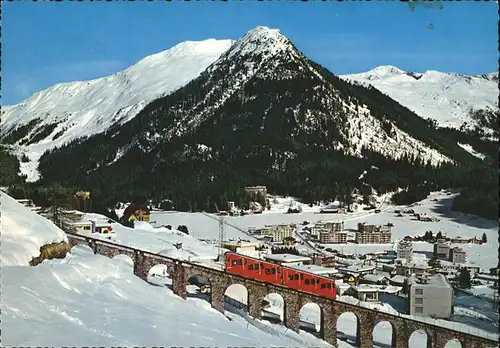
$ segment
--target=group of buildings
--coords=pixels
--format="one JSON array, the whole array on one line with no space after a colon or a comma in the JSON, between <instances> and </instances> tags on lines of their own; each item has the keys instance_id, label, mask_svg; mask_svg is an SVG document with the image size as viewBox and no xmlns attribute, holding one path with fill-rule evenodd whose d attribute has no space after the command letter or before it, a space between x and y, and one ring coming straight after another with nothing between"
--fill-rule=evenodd
<instances>
[{"instance_id":1,"label":"group of buildings","mask_svg":"<svg viewBox=\"0 0 500 348\"><path fill-rule=\"evenodd\" d=\"M358 230L356 234L356 242L359 244L391 244L391 225L371 225L364 223L358 223Z\"/></svg>"},{"instance_id":2,"label":"group of buildings","mask_svg":"<svg viewBox=\"0 0 500 348\"><path fill-rule=\"evenodd\" d=\"M320 243L325 244L343 244L347 243L347 232L344 231L344 222L327 222L323 223L316 223L310 230L311 236L319 240Z\"/></svg>"},{"instance_id":3,"label":"group of buildings","mask_svg":"<svg viewBox=\"0 0 500 348\"><path fill-rule=\"evenodd\" d=\"M344 222L318 222L312 227L308 228L306 227L303 231L307 237L313 241L323 244L346 244L348 240L348 233L344 229ZM372 225L364 223L359 223L354 241L359 244L391 244L391 226L387 225ZM248 229L251 234L267 237L271 241L281 243L285 239L294 237L297 228L297 224L282 224L278 225L268 225L260 229Z\"/></svg>"},{"instance_id":4,"label":"group of buildings","mask_svg":"<svg viewBox=\"0 0 500 348\"><path fill-rule=\"evenodd\" d=\"M442 239L435 242L434 247L434 255L436 259L441 260L452 262L454 264L466 264L466 252L462 248L458 247L451 247L451 243Z\"/></svg>"}]
</instances>

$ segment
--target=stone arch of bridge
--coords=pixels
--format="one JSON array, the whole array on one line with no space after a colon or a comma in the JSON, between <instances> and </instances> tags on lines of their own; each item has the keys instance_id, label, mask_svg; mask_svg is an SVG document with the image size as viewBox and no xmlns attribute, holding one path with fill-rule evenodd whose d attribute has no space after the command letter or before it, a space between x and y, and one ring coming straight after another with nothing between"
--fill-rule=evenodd
<instances>
[{"instance_id":1,"label":"stone arch of bridge","mask_svg":"<svg viewBox=\"0 0 500 348\"><path fill-rule=\"evenodd\" d=\"M287 307L287 303L283 294L271 290L269 293L265 294L261 300L260 307L261 305L261 311L260 315L265 319L271 322L276 323L285 323L285 319Z\"/></svg>"},{"instance_id":2,"label":"stone arch of bridge","mask_svg":"<svg viewBox=\"0 0 500 348\"><path fill-rule=\"evenodd\" d=\"M134 267L135 261L129 254L124 254L120 253L112 257L112 260L120 262L122 264L132 268L133 271Z\"/></svg>"},{"instance_id":3,"label":"stone arch of bridge","mask_svg":"<svg viewBox=\"0 0 500 348\"><path fill-rule=\"evenodd\" d=\"M172 285L172 266L167 263L157 262L159 263L155 263L148 268L147 278L147 282L156 285L171 287Z\"/></svg>"},{"instance_id":4,"label":"stone arch of bridge","mask_svg":"<svg viewBox=\"0 0 500 348\"><path fill-rule=\"evenodd\" d=\"M417 329L412 331L408 338L408 348L431 348L433 347L432 342L432 335L427 330L423 329Z\"/></svg>"},{"instance_id":5,"label":"stone arch of bridge","mask_svg":"<svg viewBox=\"0 0 500 348\"><path fill-rule=\"evenodd\" d=\"M381 319L376 321L371 332L372 336L373 344L377 343L378 346L383 347L397 347L397 332L396 325L390 320L385 319Z\"/></svg>"},{"instance_id":6,"label":"stone arch of bridge","mask_svg":"<svg viewBox=\"0 0 500 348\"><path fill-rule=\"evenodd\" d=\"M249 296L249 292L247 288L244 284L240 283L233 283L226 288L224 292L224 309L230 311L235 312L243 310L248 312Z\"/></svg>"},{"instance_id":7,"label":"stone arch of bridge","mask_svg":"<svg viewBox=\"0 0 500 348\"><path fill-rule=\"evenodd\" d=\"M443 348L464 348L464 344L462 343L460 339L456 338L451 338L453 339L448 340L444 346Z\"/></svg>"},{"instance_id":8,"label":"stone arch of bridge","mask_svg":"<svg viewBox=\"0 0 500 348\"><path fill-rule=\"evenodd\" d=\"M303 304L299 311L299 328L306 331L316 334L321 334L324 324L324 312L322 307L318 304L314 302L310 301Z\"/></svg>"},{"instance_id":9,"label":"stone arch of bridge","mask_svg":"<svg viewBox=\"0 0 500 348\"><path fill-rule=\"evenodd\" d=\"M95 254L94 250L84 241L81 241L81 243L73 244L72 248L71 248L70 252L74 254L75 253L82 253Z\"/></svg>"},{"instance_id":10,"label":"stone arch of bridge","mask_svg":"<svg viewBox=\"0 0 500 348\"><path fill-rule=\"evenodd\" d=\"M355 312L347 310L341 313L338 317L336 322L337 334L337 338L338 338L351 344L358 346L360 345L361 337L360 326L361 324L359 316Z\"/></svg>"},{"instance_id":11,"label":"stone arch of bridge","mask_svg":"<svg viewBox=\"0 0 500 348\"><path fill-rule=\"evenodd\" d=\"M71 235L68 235L68 241L73 247L76 246L80 245L89 247L95 254L95 245L92 239L88 238L78 238Z\"/></svg>"},{"instance_id":12,"label":"stone arch of bridge","mask_svg":"<svg viewBox=\"0 0 500 348\"><path fill-rule=\"evenodd\" d=\"M186 285L187 297L192 297L202 299L207 301L212 304L212 290L213 290L211 278L207 275L202 273L195 273L197 274L192 274L187 278Z\"/></svg>"}]
</instances>

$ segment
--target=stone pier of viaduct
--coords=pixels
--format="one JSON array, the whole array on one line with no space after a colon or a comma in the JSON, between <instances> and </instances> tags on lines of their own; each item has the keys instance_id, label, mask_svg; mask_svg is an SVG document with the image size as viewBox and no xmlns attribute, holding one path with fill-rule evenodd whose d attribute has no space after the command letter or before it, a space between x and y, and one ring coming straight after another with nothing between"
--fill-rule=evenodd
<instances>
[{"instance_id":1,"label":"stone pier of viaduct","mask_svg":"<svg viewBox=\"0 0 500 348\"><path fill-rule=\"evenodd\" d=\"M350 304L279 286L226 273L222 271L174 259L168 257L102 240L75 234L67 233L70 244L74 246L81 244L87 245L97 254L103 255L111 258L121 254L129 256L134 262L134 274L146 281L151 267L158 265L165 265L172 278L172 288L174 293L183 298L187 297L186 285L192 276L202 276L209 279L211 287L211 306L224 314L224 294L231 285L242 284L248 291L248 314L255 318L260 318L263 308L264 299L266 295L273 293L281 295L284 301L284 325L288 328L299 332L299 312L303 305L310 303L314 303L318 305L321 311L321 324L320 337L332 345L337 346L337 320L342 313L350 312L354 314L358 320L356 339L356 345L361 348L373 348L373 331L376 325L382 321L389 322L392 327L392 348L408 348L409 337L415 330L424 330L427 334L427 348L444 348L448 341L455 339L461 342L461 348L483 348L498 347L498 342L485 338L435 325Z\"/></svg>"}]
</instances>

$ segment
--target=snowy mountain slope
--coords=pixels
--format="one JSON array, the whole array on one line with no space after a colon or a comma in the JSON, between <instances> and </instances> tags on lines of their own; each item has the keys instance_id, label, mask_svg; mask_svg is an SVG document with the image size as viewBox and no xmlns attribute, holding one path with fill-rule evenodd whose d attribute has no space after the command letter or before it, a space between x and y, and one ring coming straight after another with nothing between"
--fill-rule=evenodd
<instances>
[{"instance_id":1,"label":"snowy mountain slope","mask_svg":"<svg viewBox=\"0 0 500 348\"><path fill-rule=\"evenodd\" d=\"M305 175L303 168L312 168L320 163L324 168L310 169L309 177L344 161L345 165L337 166L336 175L350 176L353 166L364 167L369 156L382 158L388 170L394 171L393 160L433 164L452 161L467 162L479 160L445 136L438 134L431 124L376 89L351 84L339 78L306 57L284 36L277 30L257 26L246 34L197 78L173 93L149 103L135 118L124 124L111 127L109 131L46 153L40 160L39 170L47 181L59 181L74 185L86 185L116 198L131 187L150 196L152 192L188 200L185 191L219 182L241 187L252 181L274 180L278 177ZM72 168L63 168L62 163L73 163ZM100 187L105 181L106 187Z\"/></svg>"},{"instance_id":2,"label":"snowy mountain slope","mask_svg":"<svg viewBox=\"0 0 500 348\"><path fill-rule=\"evenodd\" d=\"M221 40L210 39L203 41L189 41L183 42L165 51L146 57L130 67L113 75L88 81L61 83L36 93L28 99L17 105L3 107L3 113L0 125L0 137L11 133L17 128L25 126L26 132L19 131L13 143L24 146L17 150L28 155L30 162L22 163L22 172L28 175L28 180L36 180L38 176L36 170L38 160L44 151L81 137L88 136L105 131L113 124L126 122L132 118L146 105L152 100L176 90L195 78L231 46L233 40Z\"/></svg>"},{"instance_id":3,"label":"snowy mountain slope","mask_svg":"<svg viewBox=\"0 0 500 348\"><path fill-rule=\"evenodd\" d=\"M294 45L278 30L265 27L255 27L240 39L207 70L210 79L204 84L213 86L205 99L193 107L194 114L188 111L175 127L175 135L179 136L187 131L197 127L207 119L202 115L208 115L228 102L235 93L244 94L239 99L244 103L248 97L245 92L247 85L258 79L263 81L274 80L315 79L314 91L322 91L320 103L324 111L311 108L307 110L300 110L300 105L290 105L298 128L304 127L304 132L316 129L325 118L332 118L338 122L345 122L345 126L339 129L339 134L343 139L335 139L333 148L340 149L351 155L360 156L362 147L368 148L397 159L404 153L418 154L435 164L450 159L399 129L396 125L392 128L394 132L392 139L379 136L384 133L382 121L378 119L363 105L358 106L354 101L344 100L339 91L335 89ZM220 86L225 90L219 99L199 112L199 106L217 93ZM346 117L334 107L336 106L346 113L356 117ZM300 111L305 112L305 119L300 121ZM220 81L220 75L233 72ZM280 64L291 66L287 69L279 68ZM318 95L307 95L311 98L318 98Z\"/></svg>"},{"instance_id":4,"label":"snowy mountain slope","mask_svg":"<svg viewBox=\"0 0 500 348\"><path fill-rule=\"evenodd\" d=\"M465 122L470 124L474 122L468 116L469 109L498 108L498 73L493 73L477 76L469 76L430 70L423 73L417 73L407 72L392 66L379 66L367 72L343 75L339 77L349 80L371 85L424 118L430 118L436 120L438 125L459 128Z\"/></svg>"},{"instance_id":5,"label":"snowy mountain slope","mask_svg":"<svg viewBox=\"0 0 500 348\"><path fill-rule=\"evenodd\" d=\"M2 267L16 265L28 266L32 258L40 256L40 247L44 245L63 241L67 241L66 234L50 221L30 210L0 190L0 226L1 233L0 237L1 245L0 262Z\"/></svg>"}]
</instances>

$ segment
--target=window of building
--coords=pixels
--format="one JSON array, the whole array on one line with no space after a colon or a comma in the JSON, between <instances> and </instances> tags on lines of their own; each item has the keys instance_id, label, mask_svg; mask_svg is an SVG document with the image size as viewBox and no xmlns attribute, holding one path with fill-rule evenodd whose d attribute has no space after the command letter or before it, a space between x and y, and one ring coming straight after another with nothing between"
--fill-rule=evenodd
<instances>
[{"instance_id":1,"label":"window of building","mask_svg":"<svg viewBox=\"0 0 500 348\"><path fill-rule=\"evenodd\" d=\"M84 230L89 230L92 228L89 226L84 226Z\"/></svg>"},{"instance_id":2,"label":"window of building","mask_svg":"<svg viewBox=\"0 0 500 348\"><path fill-rule=\"evenodd\" d=\"M418 295L423 295L423 289L415 289L415 294Z\"/></svg>"},{"instance_id":3,"label":"window of building","mask_svg":"<svg viewBox=\"0 0 500 348\"><path fill-rule=\"evenodd\" d=\"M415 313L423 313L423 307L415 307Z\"/></svg>"},{"instance_id":4,"label":"window of building","mask_svg":"<svg viewBox=\"0 0 500 348\"><path fill-rule=\"evenodd\" d=\"M366 293L366 299L371 300L375 300L376 298L376 294L374 293Z\"/></svg>"},{"instance_id":5,"label":"window of building","mask_svg":"<svg viewBox=\"0 0 500 348\"><path fill-rule=\"evenodd\" d=\"M421 298L415 298L415 304L421 304L419 305L423 304L423 299Z\"/></svg>"}]
</instances>

